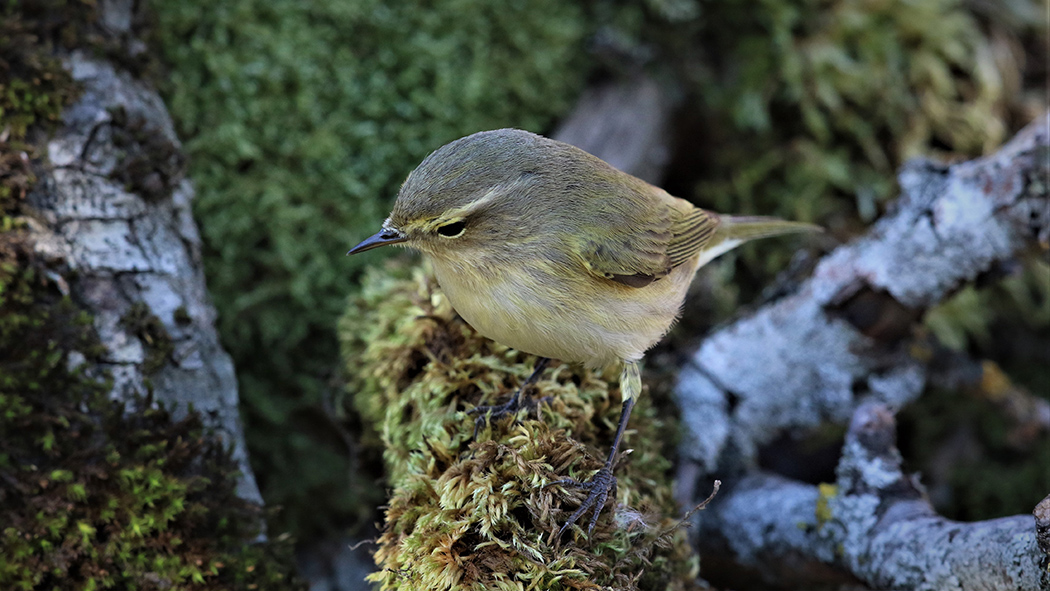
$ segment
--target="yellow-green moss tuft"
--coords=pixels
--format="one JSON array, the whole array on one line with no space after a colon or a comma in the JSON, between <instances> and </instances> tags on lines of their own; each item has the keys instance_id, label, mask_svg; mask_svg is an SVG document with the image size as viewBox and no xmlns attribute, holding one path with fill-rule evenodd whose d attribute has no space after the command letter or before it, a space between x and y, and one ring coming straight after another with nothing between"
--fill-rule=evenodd
<instances>
[{"instance_id":1,"label":"yellow-green moss tuft","mask_svg":"<svg viewBox=\"0 0 1050 591\"><path fill-rule=\"evenodd\" d=\"M618 488L589 539L579 528L565 534L563 541L552 536L583 500L585 492L547 484L565 477L588 479L602 464L616 426L620 405L616 373L588 371L556 362L535 385L541 419L522 411L516 422L505 419L491 424L472 442L474 423L467 409L504 400L529 374L536 359L483 338L456 315L445 297L420 270L394 269L368 275L362 293L341 321L340 330L353 403L381 441L392 493L375 561L383 569L372 577L386 589L579 589L606 587L621 589L689 589L697 575L697 563L676 520L669 475L671 463L659 453L667 428L643 395L635 411L623 446L633 452L622 456L616 470Z\"/></svg>"}]
</instances>

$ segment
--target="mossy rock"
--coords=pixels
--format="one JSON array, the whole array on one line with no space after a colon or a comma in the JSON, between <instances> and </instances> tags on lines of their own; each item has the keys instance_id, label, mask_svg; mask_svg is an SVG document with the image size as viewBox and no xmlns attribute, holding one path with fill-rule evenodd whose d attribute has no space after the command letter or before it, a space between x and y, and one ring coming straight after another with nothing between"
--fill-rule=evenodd
<instances>
[{"instance_id":1,"label":"mossy rock","mask_svg":"<svg viewBox=\"0 0 1050 591\"><path fill-rule=\"evenodd\" d=\"M582 490L550 484L564 478L587 479L602 466L621 410L616 371L595 372L557 362L535 383L539 417L521 410L515 421L505 419L486 425L473 440L474 421L466 410L504 400L531 372L535 359L481 337L455 313L445 297L419 269L369 273L361 297L354 301L339 325L352 400L372 431L371 441L382 441L391 494L375 560L382 570L371 577L385 589L692 589L699 565L688 544L671 494L671 462L661 454L661 443L670 429L643 394L632 417L618 465L616 493L603 509L592 535L575 526L559 540L554 535L586 496Z\"/></svg>"}]
</instances>

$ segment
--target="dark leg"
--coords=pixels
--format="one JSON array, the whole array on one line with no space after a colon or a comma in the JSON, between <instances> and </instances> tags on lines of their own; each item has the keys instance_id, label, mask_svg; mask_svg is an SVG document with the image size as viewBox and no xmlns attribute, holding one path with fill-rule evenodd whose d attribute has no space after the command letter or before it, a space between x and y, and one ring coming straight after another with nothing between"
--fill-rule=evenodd
<instances>
[{"instance_id":1,"label":"dark leg","mask_svg":"<svg viewBox=\"0 0 1050 591\"><path fill-rule=\"evenodd\" d=\"M623 401L621 413L611 450L603 467L588 482L581 482L574 479L565 479L549 483L545 486L558 485L572 486L589 490L588 497L560 528L557 534L557 540L574 523L589 510L593 510L593 514L588 526L588 535L592 532L601 511L611 491L617 485L613 470L619 447L635 402L641 393L641 380L639 362L626 360L620 378L620 385Z\"/></svg>"},{"instance_id":2,"label":"dark leg","mask_svg":"<svg viewBox=\"0 0 1050 591\"><path fill-rule=\"evenodd\" d=\"M557 534L557 540L574 523L589 510L593 509L593 514L588 526L588 535L592 532L597 520L610 492L616 485L617 480L613 474L613 469L620 443L627 425L631 411L635 403L635 398L631 397L623 402L620 418L611 450L603 467L588 482L582 482L572 479L565 479L549 483L547 486L558 485L566 485L590 490L588 497L560 528Z\"/></svg>"},{"instance_id":3,"label":"dark leg","mask_svg":"<svg viewBox=\"0 0 1050 591\"><path fill-rule=\"evenodd\" d=\"M528 405L528 402L523 402L523 394L528 387L537 381L551 360L547 358L538 358L532 373L506 403L498 405L479 406L467 412L471 415L481 415L475 417L475 427L473 436L475 440L481 427L487 422L493 419L497 419L507 415L516 413L522 407Z\"/></svg>"}]
</instances>

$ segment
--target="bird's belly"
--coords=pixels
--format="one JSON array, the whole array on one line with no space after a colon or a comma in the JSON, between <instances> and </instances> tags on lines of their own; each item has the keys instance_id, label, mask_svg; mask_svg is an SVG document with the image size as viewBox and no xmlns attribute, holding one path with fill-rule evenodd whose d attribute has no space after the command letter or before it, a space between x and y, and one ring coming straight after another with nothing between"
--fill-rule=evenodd
<instances>
[{"instance_id":1,"label":"bird's belly","mask_svg":"<svg viewBox=\"0 0 1050 591\"><path fill-rule=\"evenodd\" d=\"M535 273L502 270L482 275L476 268L467 272L435 259L434 267L439 282L454 308L480 334L504 345L530 354L584 364L593 367L624 360L637 360L666 333L676 318L692 275L674 274L641 289L604 284L596 285L569 285L561 278L552 276L539 281ZM587 276L586 281L599 281Z\"/></svg>"}]
</instances>

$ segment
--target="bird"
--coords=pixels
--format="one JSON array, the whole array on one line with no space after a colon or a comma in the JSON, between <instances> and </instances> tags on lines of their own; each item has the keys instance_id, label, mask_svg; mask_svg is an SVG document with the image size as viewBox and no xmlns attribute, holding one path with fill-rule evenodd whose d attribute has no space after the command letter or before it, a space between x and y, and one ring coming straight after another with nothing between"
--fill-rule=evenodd
<instances>
[{"instance_id":1,"label":"bird","mask_svg":"<svg viewBox=\"0 0 1050 591\"><path fill-rule=\"evenodd\" d=\"M587 481L565 478L548 484L581 487L589 494L556 534L558 538L588 511L594 510L587 529L590 536L608 496L617 483L612 469L633 407L642 389L640 362L647 351L662 339L679 317L690 282L699 267L749 240L795 232L820 231L819 226L769 217L723 215L706 210L627 173L574 146L523 130L506 128L475 133L446 144L428 155L402 183L390 214L378 232L350 249L348 256L391 244L420 250L430 262L439 285L458 314L482 336L538 358L532 373L505 404L475 408L490 418L516 412L523 403L522 393L539 378L551 359L597 368L620 364L621 413L611 449L602 468Z\"/></svg>"}]
</instances>

